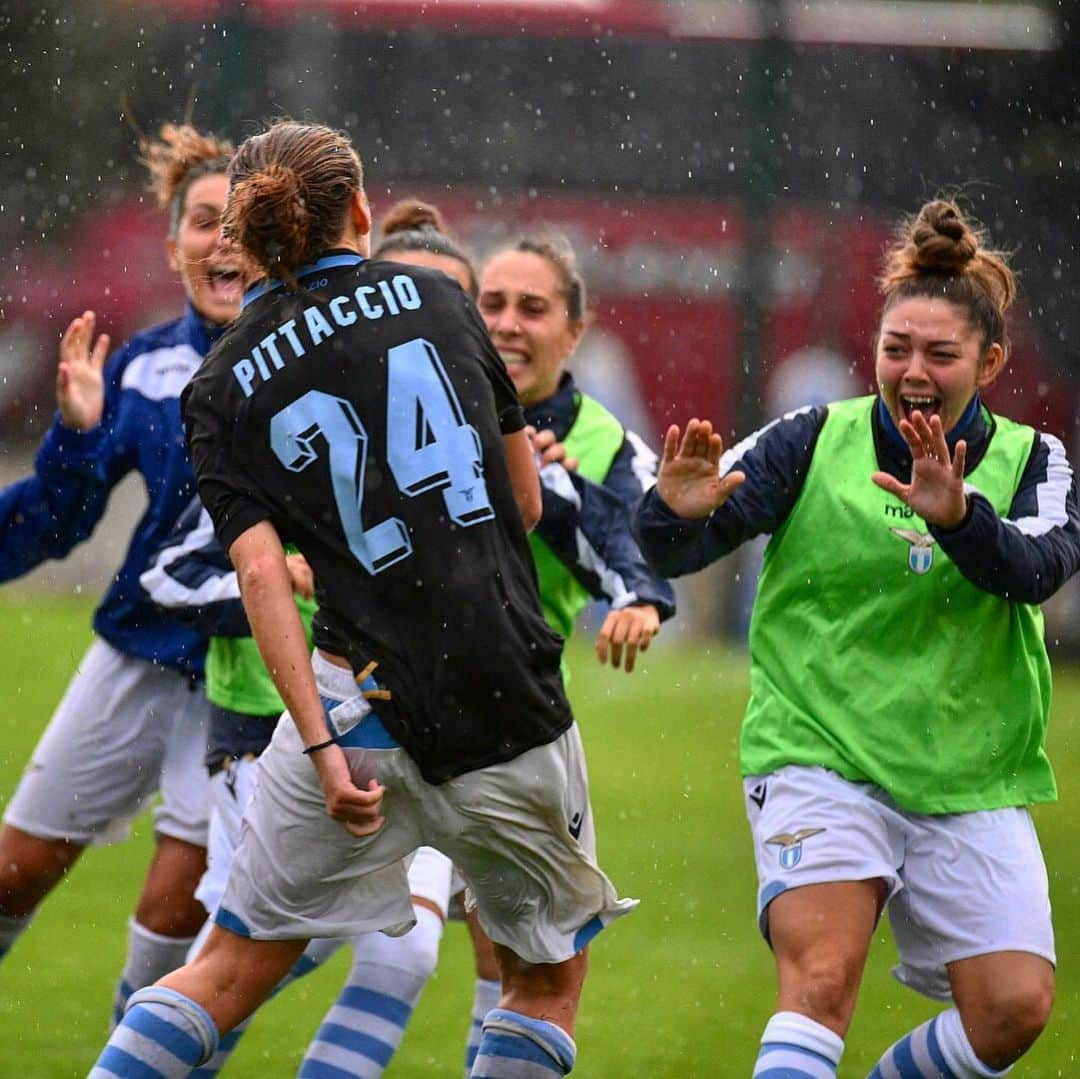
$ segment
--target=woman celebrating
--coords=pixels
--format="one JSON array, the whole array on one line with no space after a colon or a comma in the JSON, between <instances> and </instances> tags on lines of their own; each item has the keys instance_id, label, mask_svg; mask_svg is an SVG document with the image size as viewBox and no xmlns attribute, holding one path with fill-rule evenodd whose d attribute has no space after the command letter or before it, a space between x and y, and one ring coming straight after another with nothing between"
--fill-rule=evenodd
<instances>
[{"instance_id":1,"label":"woman celebrating","mask_svg":"<svg viewBox=\"0 0 1080 1079\"><path fill-rule=\"evenodd\" d=\"M0 562L4 579L17 577L48 558L61 558L91 534L103 514L112 488L131 470L142 474L150 502L132 537L124 561L93 619L97 636L44 735L7 809L0 837L0 955L12 946L40 903L91 843L110 843L125 836L128 823L160 787L162 802L155 812L156 851L130 927L128 958L116 999L120 1011L132 989L147 985L181 962L206 913L192 895L206 860L206 779L201 762L207 706L195 683L201 676L206 640L151 604L138 583L150 557L193 494L194 480L183 443L178 395L223 327L239 310L238 262L221 251L220 220L227 191L226 167L233 147L186 126L167 126L143 148L159 203L169 211L168 260L184 286L188 306L182 318L137 334L107 360L109 337L96 337L93 312L74 319L61 340L57 384L58 415L37 454L35 474L0 492Z\"/></svg>"},{"instance_id":2,"label":"woman celebrating","mask_svg":"<svg viewBox=\"0 0 1080 1079\"><path fill-rule=\"evenodd\" d=\"M214 929L195 961L133 998L94 1075L183 1075L211 1055L219 1033L242 1021L289 969L309 938L403 931L413 924L405 857L426 842L447 852L473 887L484 927L498 946L505 990L503 1006L488 1016L476 1074L510 1075L527 1059L536 1076L566 1074L574 1062L573 1023L585 969L585 947L594 934L629 908L596 866L582 747L559 681L559 645L539 611L525 531L539 516L539 484L517 397L470 301L445 274L366 260L371 222L358 159L345 137L322 126L284 122L247 141L233 160L226 230L269 278L246 295L244 312L192 384L184 410L201 497L235 566L253 633L288 711L267 750ZM309 662L280 536L293 540L312 566L320 608L314 621L315 657Z\"/></svg>"},{"instance_id":3,"label":"woman celebrating","mask_svg":"<svg viewBox=\"0 0 1080 1079\"><path fill-rule=\"evenodd\" d=\"M528 424L564 445L570 464L586 479L603 485L633 508L655 479L656 455L594 399L579 391L566 367L587 328L585 287L570 246L552 239L528 237L493 253L482 270L478 305L491 337L514 383ZM632 672L638 650L645 650L659 629L660 621L674 613L674 596L666 580L654 575L647 593L625 602L614 602L595 643L599 660L621 666ZM541 585L542 600L547 621L566 638L590 596L566 574L556 553L541 537L531 539Z\"/></svg>"},{"instance_id":4,"label":"woman celebrating","mask_svg":"<svg viewBox=\"0 0 1080 1079\"><path fill-rule=\"evenodd\" d=\"M764 428L721 457L721 441L706 421L667 431L657 487L640 508L639 526L647 553L668 573L693 572L755 534L771 534L751 623L751 696L741 735L741 762L758 870L760 925L775 954L779 983L777 1012L766 1025L755 1075L832 1076L836 1072L876 920L887 904L899 952L898 980L952 1006L885 1052L874 1079L1000 1075L1031 1046L1047 1022L1054 989L1054 951L1046 869L1026 806L1057 797L1043 742L1050 699L1050 674L1039 607L1080 565L1080 534L1072 473L1060 441L991 413L979 399L1009 357L1004 313L1014 297L1014 274L950 201L925 205L887 254L882 286L885 299L876 342L877 396L802 410Z\"/></svg>"}]
</instances>

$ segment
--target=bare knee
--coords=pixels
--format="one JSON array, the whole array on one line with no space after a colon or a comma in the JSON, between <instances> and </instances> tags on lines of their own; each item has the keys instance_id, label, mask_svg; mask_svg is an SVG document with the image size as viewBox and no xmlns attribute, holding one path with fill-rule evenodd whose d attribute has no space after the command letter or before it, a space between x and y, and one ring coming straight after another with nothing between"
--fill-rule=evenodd
<instances>
[{"instance_id":1,"label":"bare knee","mask_svg":"<svg viewBox=\"0 0 1080 1079\"><path fill-rule=\"evenodd\" d=\"M817 950L779 963L779 1010L792 1010L808 1016L839 1033L845 1032L854 1010L862 973L862 964L852 959Z\"/></svg>"},{"instance_id":2,"label":"bare knee","mask_svg":"<svg viewBox=\"0 0 1080 1079\"><path fill-rule=\"evenodd\" d=\"M80 845L60 839L47 839L34 836L5 824L0 831L0 913L12 917L24 917L30 915L77 860L84 848Z\"/></svg>"},{"instance_id":3,"label":"bare knee","mask_svg":"<svg viewBox=\"0 0 1080 1079\"><path fill-rule=\"evenodd\" d=\"M1054 1000L1054 980L1052 974L1048 978L1025 980L1019 983L987 985L980 999L967 1003L961 1010L961 1017L975 1053L984 1064L995 1069L1007 1067L1016 1061L1033 1045L1048 1023Z\"/></svg>"},{"instance_id":4,"label":"bare knee","mask_svg":"<svg viewBox=\"0 0 1080 1079\"><path fill-rule=\"evenodd\" d=\"M206 910L195 897L195 891L206 865L206 853L204 848L170 837L161 836L159 840L135 912L136 921L147 929L163 936L181 938L194 936L198 932L206 918Z\"/></svg>"},{"instance_id":5,"label":"bare knee","mask_svg":"<svg viewBox=\"0 0 1080 1079\"><path fill-rule=\"evenodd\" d=\"M481 926L476 911L472 910L466 916L473 946L476 974L478 978L487 981L500 981L501 973L495 951L495 947Z\"/></svg>"}]
</instances>

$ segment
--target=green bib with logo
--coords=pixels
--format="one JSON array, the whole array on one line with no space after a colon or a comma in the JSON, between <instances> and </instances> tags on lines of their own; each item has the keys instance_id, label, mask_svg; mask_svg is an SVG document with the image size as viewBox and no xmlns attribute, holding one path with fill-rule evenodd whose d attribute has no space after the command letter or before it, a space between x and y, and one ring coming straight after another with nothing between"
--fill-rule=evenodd
<instances>
[{"instance_id":1,"label":"green bib with logo","mask_svg":"<svg viewBox=\"0 0 1080 1079\"><path fill-rule=\"evenodd\" d=\"M927 814L962 812L1055 800L1057 788L1043 747L1052 687L1040 608L994 596L968 581L931 537L924 521L870 480L877 467L871 423L876 397L831 404L797 503L767 547L750 629L751 695L739 743L743 775L768 773L788 764L821 765L853 781L877 783L908 811ZM1005 516L1033 448L1033 430L987 413L993 431L985 457L965 480Z\"/></svg>"},{"instance_id":2,"label":"green bib with logo","mask_svg":"<svg viewBox=\"0 0 1080 1079\"><path fill-rule=\"evenodd\" d=\"M593 482L602 485L624 440L624 429L617 419L596 400L581 394L578 414L564 442L568 455L579 458L578 474ZM569 638L577 616L590 600L589 593L581 586L544 541L534 531L529 537L537 572L542 610L549 625L564 638Z\"/></svg>"}]
</instances>

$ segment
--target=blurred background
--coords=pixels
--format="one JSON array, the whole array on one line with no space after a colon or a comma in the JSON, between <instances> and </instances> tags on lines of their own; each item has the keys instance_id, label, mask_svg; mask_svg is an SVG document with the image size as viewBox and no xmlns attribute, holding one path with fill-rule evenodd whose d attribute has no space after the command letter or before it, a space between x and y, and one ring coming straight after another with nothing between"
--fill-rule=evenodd
<instances>
[{"instance_id":1,"label":"blurred background","mask_svg":"<svg viewBox=\"0 0 1080 1079\"><path fill-rule=\"evenodd\" d=\"M1013 317L1014 361L989 398L994 408L1060 436L1077 455L1080 234L1080 16L1074 3L848 0L557 0L377 0L368 3L288 0L40 3L0 0L0 41L0 484L22 475L51 416L57 338L70 319L90 307L114 340L179 312L183 293L164 264L165 220L145 194L134 131L185 118L239 141L273 115L315 119L348 130L361 154L376 215L397 197L416 194L439 205L458 237L480 256L499 238L538 226L563 230L582 259L595 321L572 367L579 380L654 445L668 422L709 415L730 442L786 409L865 391L872 382L871 343L878 311L873 275L895 219L937 193L959 191L1021 273L1022 299ZM752 596L754 553L698 577L684 589L682 626L691 633L740 632ZM33 583L54 589L96 591L119 562L141 494L132 486L80 558L36 570ZM1072 589L1048 610L1051 643L1063 652L1078 650L1080 603Z\"/></svg>"}]
</instances>

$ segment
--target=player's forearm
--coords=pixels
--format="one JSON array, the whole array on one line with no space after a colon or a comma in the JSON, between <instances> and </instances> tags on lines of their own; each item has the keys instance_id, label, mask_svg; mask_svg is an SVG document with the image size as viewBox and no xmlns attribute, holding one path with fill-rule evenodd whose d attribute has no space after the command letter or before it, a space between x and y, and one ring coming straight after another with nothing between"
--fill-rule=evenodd
<instances>
[{"instance_id":1,"label":"player's forearm","mask_svg":"<svg viewBox=\"0 0 1080 1079\"><path fill-rule=\"evenodd\" d=\"M244 549L244 541L257 529L251 529L232 545L230 555L236 565L244 606L257 644L267 669L306 746L325 742L329 734L312 671L305 632L295 602L281 544L276 551L269 545L259 550Z\"/></svg>"}]
</instances>

